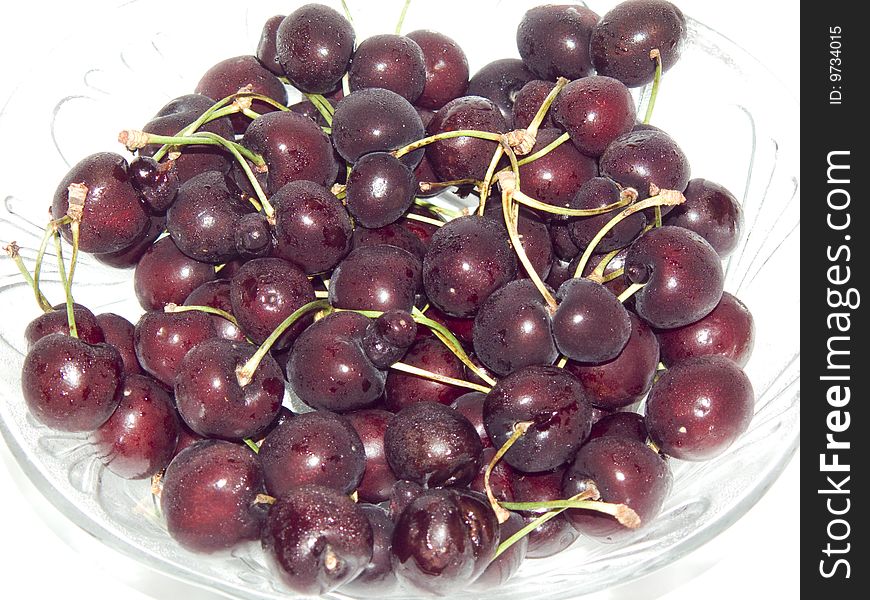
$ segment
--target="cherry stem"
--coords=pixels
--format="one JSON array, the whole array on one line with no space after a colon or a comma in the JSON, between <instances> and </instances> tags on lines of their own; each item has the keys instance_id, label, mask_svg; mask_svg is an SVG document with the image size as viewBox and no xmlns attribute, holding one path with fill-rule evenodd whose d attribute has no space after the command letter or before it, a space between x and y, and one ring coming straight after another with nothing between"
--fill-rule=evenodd
<instances>
[{"instance_id":1,"label":"cherry stem","mask_svg":"<svg viewBox=\"0 0 870 600\"><path fill-rule=\"evenodd\" d=\"M324 96L316 94L303 93L306 97L317 109L329 127L332 127L334 110L332 106Z\"/></svg>"},{"instance_id":2,"label":"cherry stem","mask_svg":"<svg viewBox=\"0 0 870 600\"><path fill-rule=\"evenodd\" d=\"M542 149L532 154L527 155L518 161L519 166L522 166L538 159L544 156L562 144L570 140L570 136L568 133L564 133Z\"/></svg>"},{"instance_id":3,"label":"cherry stem","mask_svg":"<svg viewBox=\"0 0 870 600\"><path fill-rule=\"evenodd\" d=\"M256 454L258 454L260 449L256 442L249 438L244 438L242 441ZM258 494L258 500L259 498L260 494L259 496Z\"/></svg>"},{"instance_id":4,"label":"cherry stem","mask_svg":"<svg viewBox=\"0 0 870 600\"><path fill-rule=\"evenodd\" d=\"M431 212L436 215L443 215L451 220L465 215L466 213L459 210L455 210L439 206L423 198L415 198L414 204Z\"/></svg>"},{"instance_id":5,"label":"cherry stem","mask_svg":"<svg viewBox=\"0 0 870 600\"><path fill-rule=\"evenodd\" d=\"M72 253L69 274L69 285L72 286L72 284L78 259L80 231L80 224L83 214L84 206L87 195L89 191L88 187L82 183L73 183L68 186L68 208L66 214L71 220L70 225L72 241Z\"/></svg>"},{"instance_id":6,"label":"cherry stem","mask_svg":"<svg viewBox=\"0 0 870 600\"><path fill-rule=\"evenodd\" d=\"M519 422L514 425L512 434L498 450L488 464L484 472L484 486L487 497L497 517L500 524L508 520L510 513L506 508L502 506L496 498L492 490L490 483L490 479L492 471L496 465L517 440L524 435L529 428L534 424L531 420L523 422Z\"/></svg>"},{"instance_id":7,"label":"cherry stem","mask_svg":"<svg viewBox=\"0 0 870 600\"><path fill-rule=\"evenodd\" d=\"M405 217L410 220L414 220L425 223L440 227L444 225L444 222L439 220L434 219L413 213L408 213Z\"/></svg>"},{"instance_id":8,"label":"cherry stem","mask_svg":"<svg viewBox=\"0 0 870 600\"><path fill-rule=\"evenodd\" d=\"M341 80L342 86L342 91L344 96L348 96L351 92L349 78L349 71L343 75Z\"/></svg>"},{"instance_id":9,"label":"cherry stem","mask_svg":"<svg viewBox=\"0 0 870 600\"><path fill-rule=\"evenodd\" d=\"M632 284L624 291L618 296L619 301L624 303L628 299L647 284L635 283Z\"/></svg>"},{"instance_id":10,"label":"cherry stem","mask_svg":"<svg viewBox=\"0 0 870 600\"><path fill-rule=\"evenodd\" d=\"M660 206L654 206L654 227L658 228L662 227L662 212Z\"/></svg>"},{"instance_id":11,"label":"cherry stem","mask_svg":"<svg viewBox=\"0 0 870 600\"><path fill-rule=\"evenodd\" d=\"M600 283L604 284L619 278L619 277L623 276L625 271L623 267L609 274L602 277Z\"/></svg>"},{"instance_id":12,"label":"cherry stem","mask_svg":"<svg viewBox=\"0 0 870 600\"><path fill-rule=\"evenodd\" d=\"M267 494L260 493L255 496L254 504L263 504L270 505L274 504L277 500L276 498Z\"/></svg>"},{"instance_id":13,"label":"cherry stem","mask_svg":"<svg viewBox=\"0 0 870 600\"><path fill-rule=\"evenodd\" d=\"M421 193L427 193L435 189L441 189L449 187L467 185L482 186L482 181L470 178L465 179L461 179L445 181L421 182L418 182L418 188Z\"/></svg>"},{"instance_id":14,"label":"cherry stem","mask_svg":"<svg viewBox=\"0 0 870 600\"><path fill-rule=\"evenodd\" d=\"M588 500L568 499L544 502L510 502L502 503L503 507L513 510L558 509L566 509L570 508L591 510L615 517L623 526L634 529L640 526L640 519L635 511L626 505L603 502L598 500Z\"/></svg>"},{"instance_id":15,"label":"cherry stem","mask_svg":"<svg viewBox=\"0 0 870 600\"><path fill-rule=\"evenodd\" d=\"M650 123L657 96L662 75L662 63L660 51L659 49L655 48L649 51L649 56L651 60L655 60L656 63L654 79L643 123L648 124Z\"/></svg>"},{"instance_id":16,"label":"cherry stem","mask_svg":"<svg viewBox=\"0 0 870 600\"><path fill-rule=\"evenodd\" d=\"M451 377L432 372L415 366L400 362L390 364L390 368L427 379L438 382L459 387L467 388L487 394L492 388L464 380Z\"/></svg>"},{"instance_id":17,"label":"cherry stem","mask_svg":"<svg viewBox=\"0 0 870 600\"><path fill-rule=\"evenodd\" d=\"M222 146L228 149L234 149L256 165L259 170L267 168L264 158L241 145L211 132L198 132L187 135L173 136L167 136L149 133L137 130L124 130L119 133L118 140L131 152L152 144L161 144L173 146L182 145L209 145Z\"/></svg>"},{"instance_id":18,"label":"cherry stem","mask_svg":"<svg viewBox=\"0 0 870 600\"><path fill-rule=\"evenodd\" d=\"M442 132L419 140L405 146L393 152L393 155L398 158L425 146L438 141L459 137L472 137L497 142L501 142L502 134L485 131L463 129L459 130Z\"/></svg>"},{"instance_id":19,"label":"cherry stem","mask_svg":"<svg viewBox=\"0 0 870 600\"><path fill-rule=\"evenodd\" d=\"M504 147L500 144L496 149L491 160L480 188L480 198L477 213L479 216L483 216L485 209L487 199L488 199L495 171L504 153Z\"/></svg>"},{"instance_id":20,"label":"cherry stem","mask_svg":"<svg viewBox=\"0 0 870 600\"><path fill-rule=\"evenodd\" d=\"M63 254L60 231L55 225L53 228L53 235L60 279L65 293L65 301L69 330L70 336L74 338L79 338L74 315L74 303L71 291L70 282L68 278L63 258Z\"/></svg>"},{"instance_id":21,"label":"cherry stem","mask_svg":"<svg viewBox=\"0 0 870 600\"><path fill-rule=\"evenodd\" d=\"M596 247L603 237L620 222L633 214L651 207L664 205L673 206L681 204L685 202L685 198L681 192L674 190L664 190L659 190L659 194L646 199L629 206L615 216L606 224L600 229L587 247L578 264L573 277L580 277Z\"/></svg>"},{"instance_id":22,"label":"cherry stem","mask_svg":"<svg viewBox=\"0 0 870 600\"><path fill-rule=\"evenodd\" d=\"M343 9L343 11L346 17L352 26L353 26L353 19L350 12L349 8L346 2L346 0L341 0L341 4Z\"/></svg>"},{"instance_id":23,"label":"cherry stem","mask_svg":"<svg viewBox=\"0 0 870 600\"><path fill-rule=\"evenodd\" d=\"M542 103L530 124L525 130L534 138L536 137L538 130L552 104L561 91L570 81L563 77L558 77L555 87L551 90Z\"/></svg>"},{"instance_id":24,"label":"cherry stem","mask_svg":"<svg viewBox=\"0 0 870 600\"><path fill-rule=\"evenodd\" d=\"M622 249L616 249L606 254L587 278L598 283L604 283L605 279L604 273L608 265L611 261Z\"/></svg>"},{"instance_id":25,"label":"cherry stem","mask_svg":"<svg viewBox=\"0 0 870 600\"><path fill-rule=\"evenodd\" d=\"M223 310L209 306L201 305L180 305L173 303L169 303L164 306L164 312L169 313L177 313L193 311L206 313L222 317L240 329L239 323L233 315Z\"/></svg>"},{"instance_id":26,"label":"cherry stem","mask_svg":"<svg viewBox=\"0 0 870 600\"><path fill-rule=\"evenodd\" d=\"M409 7L411 3L411 0L406 0L403 7L397 24L395 30L395 35L400 35L403 24Z\"/></svg>"},{"instance_id":27,"label":"cherry stem","mask_svg":"<svg viewBox=\"0 0 870 600\"><path fill-rule=\"evenodd\" d=\"M40 278L42 265L49 241L60 226L67 224L71 221L67 215L57 220L50 221L46 229L36 256L33 277L33 288L38 303L47 311L54 310L50 304L46 308L41 301L46 301L40 290Z\"/></svg>"},{"instance_id":28,"label":"cherry stem","mask_svg":"<svg viewBox=\"0 0 870 600\"><path fill-rule=\"evenodd\" d=\"M556 365L557 368L564 368L568 361L568 358L565 356L561 356L559 360Z\"/></svg>"},{"instance_id":29,"label":"cherry stem","mask_svg":"<svg viewBox=\"0 0 870 600\"><path fill-rule=\"evenodd\" d=\"M315 297L318 298L328 298L329 294L328 290L315 290Z\"/></svg>"},{"instance_id":30,"label":"cherry stem","mask_svg":"<svg viewBox=\"0 0 870 600\"><path fill-rule=\"evenodd\" d=\"M429 328L437 338L479 378L490 386L496 385L496 381L474 363L464 350L455 335L446 327L440 323L425 316L423 311L421 311L415 307L413 310L413 317L416 323L423 325Z\"/></svg>"},{"instance_id":31,"label":"cherry stem","mask_svg":"<svg viewBox=\"0 0 870 600\"><path fill-rule=\"evenodd\" d=\"M634 202L637 196L633 189L629 188L635 195L623 194L619 201L602 207L591 209L574 209L556 206L545 203L533 198L518 190L514 192L513 199L519 203L534 209L549 213L562 215L570 217L589 217L607 213L626 206Z\"/></svg>"},{"instance_id":32,"label":"cherry stem","mask_svg":"<svg viewBox=\"0 0 870 600\"><path fill-rule=\"evenodd\" d=\"M236 374L239 385L243 387L251 383L255 372L261 361L284 332L301 318L308 313L317 310L331 309L329 301L320 299L307 303L289 315L285 320L281 322L245 364L236 369Z\"/></svg>"},{"instance_id":33,"label":"cherry stem","mask_svg":"<svg viewBox=\"0 0 870 600\"><path fill-rule=\"evenodd\" d=\"M48 312L52 310L51 305L35 284L33 279L29 271L25 265L20 255L20 248L16 242L12 241L3 248L7 254L14 262L28 285L33 289L36 295L38 305L43 311Z\"/></svg>"}]
</instances>

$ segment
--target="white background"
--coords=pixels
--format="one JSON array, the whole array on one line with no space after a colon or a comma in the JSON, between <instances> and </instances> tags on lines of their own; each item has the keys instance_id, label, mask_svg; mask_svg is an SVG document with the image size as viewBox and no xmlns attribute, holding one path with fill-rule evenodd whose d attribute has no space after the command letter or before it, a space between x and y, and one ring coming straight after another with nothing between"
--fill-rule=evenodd
<instances>
[{"instance_id":1,"label":"white background","mask_svg":"<svg viewBox=\"0 0 870 600\"><path fill-rule=\"evenodd\" d=\"M216 600L217 596L175 582L141 568L108 549L72 525L38 494L13 460L6 446L0 441L0 530L3 538L0 553L4 597L61 598L68 600L143 600L184 597L188 600ZM743 519L707 545L663 570L621 588L585 598L589 600L730 600L735 598L799 598L799 453L766 495ZM678 4L688 14L718 30L765 63L783 81L795 97L799 97L799 4L795 2L732 0L726 3L700 0L681 0ZM55 35L73 26L77 19L90 18L109 2L18 2L5 2L0 31L0 108L19 81L35 67L50 77L50 66L39 59L52 48ZM154 9L166 12L171 19L171 3L154 2ZM410 10L423 10L427 0L415 0ZM0 165L1 173L11 165Z\"/></svg>"}]
</instances>

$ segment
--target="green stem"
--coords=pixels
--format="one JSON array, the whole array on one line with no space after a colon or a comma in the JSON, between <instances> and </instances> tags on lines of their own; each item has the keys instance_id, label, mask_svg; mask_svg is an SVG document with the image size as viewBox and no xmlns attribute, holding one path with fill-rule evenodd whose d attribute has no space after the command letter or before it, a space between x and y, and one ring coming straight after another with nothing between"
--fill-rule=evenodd
<instances>
[{"instance_id":1,"label":"green stem","mask_svg":"<svg viewBox=\"0 0 870 600\"><path fill-rule=\"evenodd\" d=\"M42 303L47 301L40 291L40 279L43 260L48 244L55 232L57 228L70 222L69 216L65 216L60 219L49 222L36 255L33 279L33 287L37 302L47 311L52 310L51 304L45 305Z\"/></svg>"},{"instance_id":2,"label":"green stem","mask_svg":"<svg viewBox=\"0 0 870 600\"><path fill-rule=\"evenodd\" d=\"M551 205L540 201L527 195L521 191L515 191L512 198L519 203L531 208L545 212L562 215L570 217L589 217L607 213L626 206L634 202L631 198L626 196L614 203L597 208L591 209L573 209Z\"/></svg>"},{"instance_id":3,"label":"green stem","mask_svg":"<svg viewBox=\"0 0 870 600\"><path fill-rule=\"evenodd\" d=\"M395 35L400 35L401 31L411 0L406 0L403 7L397 24L395 30Z\"/></svg>"},{"instance_id":4,"label":"green stem","mask_svg":"<svg viewBox=\"0 0 870 600\"><path fill-rule=\"evenodd\" d=\"M74 315L74 303L71 291L70 282L67 276L66 269L64 264L61 238L59 230L55 229L53 233L54 242L57 258L59 273L61 281L65 294L65 302L70 336L74 338L79 338Z\"/></svg>"},{"instance_id":5,"label":"green stem","mask_svg":"<svg viewBox=\"0 0 870 600\"><path fill-rule=\"evenodd\" d=\"M464 215L461 211L455 210L439 206L422 198L415 198L414 203L415 205L425 209L437 215L443 215L451 219L454 219Z\"/></svg>"},{"instance_id":6,"label":"green stem","mask_svg":"<svg viewBox=\"0 0 870 600\"><path fill-rule=\"evenodd\" d=\"M50 304L35 283L30 273L24 263L20 255L20 248L15 241L8 243L4 248L8 255L14 262L28 285L33 289L37 299L37 303L42 310L46 312L53 310Z\"/></svg>"},{"instance_id":7,"label":"green stem","mask_svg":"<svg viewBox=\"0 0 870 600\"><path fill-rule=\"evenodd\" d=\"M341 3L345 16L352 26L354 25L353 19L349 10L349 8L346 2L346 0L341 0Z\"/></svg>"},{"instance_id":8,"label":"green stem","mask_svg":"<svg viewBox=\"0 0 870 600\"><path fill-rule=\"evenodd\" d=\"M660 206L655 206L654 211L655 227L658 228L662 227L662 212Z\"/></svg>"},{"instance_id":9,"label":"green stem","mask_svg":"<svg viewBox=\"0 0 870 600\"><path fill-rule=\"evenodd\" d=\"M654 49L649 52L650 59L655 60L656 63L654 79L643 123L648 124L650 123L657 96L662 75L662 63L659 49Z\"/></svg>"},{"instance_id":10,"label":"green stem","mask_svg":"<svg viewBox=\"0 0 870 600\"><path fill-rule=\"evenodd\" d=\"M413 213L408 213L405 217L410 220L414 220L432 225L439 227L443 226L445 222L434 219Z\"/></svg>"},{"instance_id":11,"label":"green stem","mask_svg":"<svg viewBox=\"0 0 870 600\"><path fill-rule=\"evenodd\" d=\"M619 302L624 302L647 284L633 283L624 291L618 296Z\"/></svg>"},{"instance_id":12,"label":"green stem","mask_svg":"<svg viewBox=\"0 0 870 600\"><path fill-rule=\"evenodd\" d=\"M545 284L536 271L525 251L518 234L517 221L514 217L511 205L512 191L509 189L504 189L502 196L502 207L505 225L507 229L510 241L518 258L535 286L546 302L551 312L555 312L558 307L558 303L550 292Z\"/></svg>"},{"instance_id":13,"label":"green stem","mask_svg":"<svg viewBox=\"0 0 870 600\"><path fill-rule=\"evenodd\" d=\"M331 128L333 119L334 110L331 104L322 95L316 94L303 93L306 97L315 107L324 119L328 126Z\"/></svg>"},{"instance_id":14,"label":"green stem","mask_svg":"<svg viewBox=\"0 0 870 600\"><path fill-rule=\"evenodd\" d=\"M432 143L443 140L460 137L472 137L497 142L501 142L502 134L485 131L475 130L464 130L447 131L423 138L395 151L393 154L398 158Z\"/></svg>"},{"instance_id":15,"label":"green stem","mask_svg":"<svg viewBox=\"0 0 870 600\"><path fill-rule=\"evenodd\" d=\"M201 305L179 305L172 303L168 303L164 308L164 312L169 313L177 313L193 311L206 313L222 317L240 329L239 323L233 315L223 310L209 306Z\"/></svg>"},{"instance_id":16,"label":"green stem","mask_svg":"<svg viewBox=\"0 0 870 600\"><path fill-rule=\"evenodd\" d=\"M423 312L415 308L413 310L414 321L419 324L428 327L436 336L455 355L479 378L490 386L494 386L497 382L475 364L463 349L460 342L450 330L440 323L425 316Z\"/></svg>"},{"instance_id":17,"label":"green stem","mask_svg":"<svg viewBox=\"0 0 870 600\"><path fill-rule=\"evenodd\" d=\"M509 518L510 514L506 507L502 507L492 491L490 483L491 474L495 466L518 439L523 436L526 432L534 423L530 421L525 422L519 422L514 425L512 434L498 450L488 464L484 472L484 486L487 497L500 523L504 523Z\"/></svg>"},{"instance_id":18,"label":"green stem","mask_svg":"<svg viewBox=\"0 0 870 600\"><path fill-rule=\"evenodd\" d=\"M491 388L482 385L432 372L415 366L400 362L391 364L389 368L434 381L459 387L462 387L487 394L491 391Z\"/></svg>"},{"instance_id":19,"label":"green stem","mask_svg":"<svg viewBox=\"0 0 870 600\"><path fill-rule=\"evenodd\" d=\"M487 200L488 199L495 171L504 153L504 147L500 144L496 149L491 160L480 188L480 199L477 214L483 216Z\"/></svg>"},{"instance_id":20,"label":"green stem","mask_svg":"<svg viewBox=\"0 0 870 600\"><path fill-rule=\"evenodd\" d=\"M570 136L568 133L564 133L542 149L534 153L524 157L518 161L519 166L522 166L538 159L544 156L562 144L570 140Z\"/></svg>"},{"instance_id":21,"label":"green stem","mask_svg":"<svg viewBox=\"0 0 870 600\"><path fill-rule=\"evenodd\" d=\"M210 132L199 132L181 136L167 136L129 130L124 130L119 136L119 141L132 151L151 144L161 144L169 146L186 145L207 145L222 146L228 149L233 149L259 167L266 167L263 157L251 151L242 145ZM134 140L140 133L142 138Z\"/></svg>"},{"instance_id":22,"label":"green stem","mask_svg":"<svg viewBox=\"0 0 870 600\"><path fill-rule=\"evenodd\" d=\"M600 283L604 283L604 273L609 263L622 249L616 249L606 254L587 278Z\"/></svg>"},{"instance_id":23,"label":"green stem","mask_svg":"<svg viewBox=\"0 0 870 600\"><path fill-rule=\"evenodd\" d=\"M549 93L542 103L526 131L533 136L536 136L538 129L543 121L550 107L558 95L569 82L569 80L563 77L559 77L554 87Z\"/></svg>"},{"instance_id":24,"label":"green stem","mask_svg":"<svg viewBox=\"0 0 870 600\"><path fill-rule=\"evenodd\" d=\"M244 438L243 441L255 454L258 454L260 449L259 447L252 439L248 438Z\"/></svg>"},{"instance_id":25,"label":"green stem","mask_svg":"<svg viewBox=\"0 0 870 600\"><path fill-rule=\"evenodd\" d=\"M234 144L225 146L233 155L244 172L256 194L259 202L263 209L263 212L270 221L274 219L274 210L266 195L243 155L238 150L236 146L242 147L237 144ZM212 139L212 137L223 140L220 136L207 132L202 132L195 135L201 136L205 139Z\"/></svg>"}]
</instances>

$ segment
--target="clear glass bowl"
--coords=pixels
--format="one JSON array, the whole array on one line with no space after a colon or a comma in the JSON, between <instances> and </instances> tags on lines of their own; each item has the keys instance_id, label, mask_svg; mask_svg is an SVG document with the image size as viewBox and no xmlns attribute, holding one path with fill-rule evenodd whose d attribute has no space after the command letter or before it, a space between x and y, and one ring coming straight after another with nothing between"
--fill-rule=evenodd
<instances>
[{"instance_id":1,"label":"clear glass bowl","mask_svg":"<svg viewBox=\"0 0 870 600\"><path fill-rule=\"evenodd\" d=\"M670 132L691 159L693 175L721 182L741 199L747 223L742 243L727 264L726 288L746 302L757 320L757 342L747 370L757 393L757 409L749 431L722 457L705 463L672 462L676 485L660 516L630 539L613 545L584 540L550 560L527 560L515 578L504 587L473 598L526 598L532 589L536 598L567 598L626 582L669 564L715 536L741 517L773 483L796 449L799 437L799 262L796 258L799 238L797 103L761 64L712 29L690 19L688 43L680 63L666 74L652 122ZM0 119L0 164L13 165L0 178L0 241L17 240L31 269L54 188L68 168L86 154L105 150L124 151L115 139L121 129L139 126L170 98L192 90L202 72L222 58L253 51L264 19L293 9L285 2L229 3L175 3L171 24L149 2L126 2L75 31L75 43L66 43L51 57L52 79L39 73L19 86ZM231 596L259 599L288 597L265 567L258 544L249 544L224 555L204 556L187 553L170 539L151 497L148 482L126 482L105 471L94 458L84 436L56 433L36 423L27 413L19 390L25 326L38 312L31 293L9 259L0 259L0 303L6 312L0 324L0 430L18 462L42 493L76 524L130 558L173 577ZM504 23L510 32L531 2L476 2L441 0L437 13L422 3L412 5L404 30L426 27L446 31L465 47L473 70L492 59L517 55L512 34L497 35L497 29L481 31L477 23ZM84 255L76 279L75 298L97 312L114 311L134 321L141 312L132 291L132 271L113 271ZM352 9L359 38L392 28L394 16L360 2ZM51 256L44 265L44 291L53 302L63 298ZM388 4L397 14L400 1ZM459 10L465 18L452 21Z\"/></svg>"}]
</instances>

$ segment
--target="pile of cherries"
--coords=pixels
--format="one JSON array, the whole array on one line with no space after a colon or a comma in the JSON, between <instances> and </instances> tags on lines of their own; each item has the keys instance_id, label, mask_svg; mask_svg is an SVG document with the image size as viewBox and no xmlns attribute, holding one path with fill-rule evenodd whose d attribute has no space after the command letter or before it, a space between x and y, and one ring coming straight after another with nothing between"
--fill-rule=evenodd
<instances>
[{"instance_id":1,"label":"pile of cherries","mask_svg":"<svg viewBox=\"0 0 870 600\"><path fill-rule=\"evenodd\" d=\"M722 259L736 247L743 227L740 205L729 191L711 181L691 178L687 157L667 132L639 120L629 88L652 83L653 103L664 71L677 62L687 29L682 12L666 0L627 0L602 17L579 5L550 5L529 9L516 30L519 56L490 62L471 77L464 50L447 35L429 30L357 40L351 22L331 8L313 3L266 22L256 55L224 59L205 73L193 93L173 99L140 130L122 131L119 140L136 154L132 160L107 152L86 157L59 183L39 260L54 241L67 302L52 306L12 244L6 248L28 278L43 313L28 325L22 392L33 417L50 428L86 433L107 469L127 479L152 478L169 534L187 550L215 553L258 538L277 576L295 593L377 596L400 588L443 595L466 588L488 589L511 578L525 558L552 557L582 535L606 541L620 539L655 519L673 483L668 458L697 461L717 457L746 430L753 413L753 388L742 370L753 348L753 319L744 304L723 290ZM134 268L135 293L145 312L135 325L112 313L96 315L71 299L78 251L116 268ZM461 211L430 198L451 189L474 202ZM283 406L287 390L311 411L295 413ZM296 88L306 99L288 107L288 89ZM61 236L73 246L67 267Z\"/></svg>"}]
</instances>

